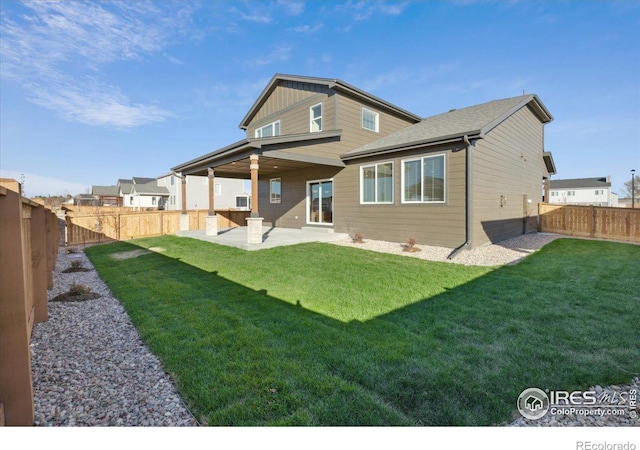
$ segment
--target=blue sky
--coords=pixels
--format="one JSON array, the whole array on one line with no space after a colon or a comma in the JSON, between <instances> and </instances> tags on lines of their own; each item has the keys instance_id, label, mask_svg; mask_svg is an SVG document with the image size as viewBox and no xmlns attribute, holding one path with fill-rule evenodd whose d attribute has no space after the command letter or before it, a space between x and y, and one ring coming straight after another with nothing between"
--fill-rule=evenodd
<instances>
[{"instance_id":1,"label":"blue sky","mask_svg":"<svg viewBox=\"0 0 640 450\"><path fill-rule=\"evenodd\" d=\"M632 168L640 170L640 1L595 2L493 1L417 2L305 2L293 1L209 2L17 2L1 0L0 69L0 175L18 178L24 172L27 195L84 192L90 185L114 185L118 178L161 176L174 166L245 137L237 125L274 73L338 78L423 117L495 99L536 92L556 120L546 126L546 149L553 152L558 172L555 179L612 175L614 191L619 193Z\"/></svg>"}]
</instances>

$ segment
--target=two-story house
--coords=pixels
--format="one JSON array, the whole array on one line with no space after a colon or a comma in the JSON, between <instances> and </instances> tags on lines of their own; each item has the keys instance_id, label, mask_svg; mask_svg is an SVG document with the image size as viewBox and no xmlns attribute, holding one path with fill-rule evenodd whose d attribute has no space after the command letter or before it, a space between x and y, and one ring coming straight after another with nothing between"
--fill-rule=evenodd
<instances>
[{"instance_id":1,"label":"two-story house","mask_svg":"<svg viewBox=\"0 0 640 450\"><path fill-rule=\"evenodd\" d=\"M210 180L221 177L252 179L252 216L276 227L322 227L351 234L360 233L366 238L402 242L413 237L418 243L456 248L469 248L508 238L534 229L543 180L555 171L552 158L544 150L543 126L552 120L552 116L537 96L533 94L499 100L423 118L339 80L276 74L239 124L247 136L240 141L172 168L183 175L208 175Z\"/></svg>"},{"instance_id":2,"label":"two-story house","mask_svg":"<svg viewBox=\"0 0 640 450\"><path fill-rule=\"evenodd\" d=\"M556 204L581 205L608 206L618 207L618 195L611 190L611 180L609 176L604 177L572 179L550 180L550 186L549 203Z\"/></svg>"}]
</instances>

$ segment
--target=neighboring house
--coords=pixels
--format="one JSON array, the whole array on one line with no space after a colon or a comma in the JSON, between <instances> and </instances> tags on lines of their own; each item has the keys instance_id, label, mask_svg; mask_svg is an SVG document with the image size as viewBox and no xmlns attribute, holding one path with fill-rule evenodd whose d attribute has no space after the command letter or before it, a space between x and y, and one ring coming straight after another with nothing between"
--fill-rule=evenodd
<instances>
[{"instance_id":1,"label":"neighboring house","mask_svg":"<svg viewBox=\"0 0 640 450\"><path fill-rule=\"evenodd\" d=\"M235 178L232 179L216 177L214 185L214 202L216 210L229 209L241 209L245 210L249 209L250 201L250 195L245 192L245 184L244 180ZM187 175L186 179L187 193L187 209L208 209L209 196L208 177ZM157 178L158 185L166 187L169 192L169 196L166 207L167 210L182 210L182 182L181 178L171 173Z\"/></svg>"},{"instance_id":2,"label":"neighboring house","mask_svg":"<svg viewBox=\"0 0 640 450\"><path fill-rule=\"evenodd\" d=\"M550 190L549 203L554 204L584 205L605 206L618 206L618 196L611 191L611 180L609 176L604 177L554 180L550 180Z\"/></svg>"},{"instance_id":3,"label":"neighboring house","mask_svg":"<svg viewBox=\"0 0 640 450\"><path fill-rule=\"evenodd\" d=\"M90 194L78 194L74 199L74 205L79 206L99 206L99 201L94 195Z\"/></svg>"},{"instance_id":4,"label":"neighboring house","mask_svg":"<svg viewBox=\"0 0 640 450\"><path fill-rule=\"evenodd\" d=\"M473 247L501 240L534 230L542 182L555 170L549 153L544 152L544 125L552 120L552 116L538 97L533 94L498 100L429 117L425 119L339 80L277 74L273 77L241 122L240 126L247 136L238 142L176 166L172 170L181 174L205 176L212 167L216 177L241 178L257 177L257 197L252 204L252 216L264 217L264 225L295 228L319 227L351 234L361 233L365 238L404 242L413 237L418 243L456 248Z\"/></svg>"},{"instance_id":5,"label":"neighboring house","mask_svg":"<svg viewBox=\"0 0 640 450\"><path fill-rule=\"evenodd\" d=\"M132 199L131 194L133 186L133 180L129 179L118 179L117 185L119 190L119 194L122 199L122 206L132 206Z\"/></svg>"},{"instance_id":6,"label":"neighboring house","mask_svg":"<svg viewBox=\"0 0 640 450\"><path fill-rule=\"evenodd\" d=\"M153 178L151 182L141 183L136 183L134 177L129 200L130 204L124 206L130 206L136 208L156 208L160 210L165 209L170 194L167 188L163 186L158 186L157 181Z\"/></svg>"},{"instance_id":7,"label":"neighboring house","mask_svg":"<svg viewBox=\"0 0 640 450\"><path fill-rule=\"evenodd\" d=\"M631 197L627 197L623 198L619 198L618 201L618 207L628 208L632 208L632 203L635 203L636 208L640 207L640 205L639 198L632 199Z\"/></svg>"},{"instance_id":8,"label":"neighboring house","mask_svg":"<svg viewBox=\"0 0 640 450\"><path fill-rule=\"evenodd\" d=\"M92 186L92 194L98 201L98 206L122 206L122 198L120 197L119 190L118 186Z\"/></svg>"}]
</instances>

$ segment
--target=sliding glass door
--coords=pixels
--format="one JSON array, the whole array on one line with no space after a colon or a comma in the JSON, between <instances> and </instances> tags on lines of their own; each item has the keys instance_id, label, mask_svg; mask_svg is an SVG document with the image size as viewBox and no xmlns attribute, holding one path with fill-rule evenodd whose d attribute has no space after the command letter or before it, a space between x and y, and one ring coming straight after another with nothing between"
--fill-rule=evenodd
<instances>
[{"instance_id":1,"label":"sliding glass door","mask_svg":"<svg viewBox=\"0 0 640 450\"><path fill-rule=\"evenodd\" d=\"M333 184L332 180L317 180L307 182L307 223L313 224L333 225Z\"/></svg>"}]
</instances>

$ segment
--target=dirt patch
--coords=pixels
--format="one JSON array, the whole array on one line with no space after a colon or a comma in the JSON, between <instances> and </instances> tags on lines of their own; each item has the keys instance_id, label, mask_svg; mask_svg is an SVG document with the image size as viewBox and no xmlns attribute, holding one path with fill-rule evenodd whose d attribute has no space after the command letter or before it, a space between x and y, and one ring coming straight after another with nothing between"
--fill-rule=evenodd
<instances>
[{"instance_id":1,"label":"dirt patch","mask_svg":"<svg viewBox=\"0 0 640 450\"><path fill-rule=\"evenodd\" d=\"M166 251L166 249L162 247L150 247L149 250L153 252L162 252Z\"/></svg>"},{"instance_id":2,"label":"dirt patch","mask_svg":"<svg viewBox=\"0 0 640 450\"><path fill-rule=\"evenodd\" d=\"M149 250L145 250L139 249L141 250L135 250L124 252L115 253L110 255L111 258L119 260L130 259L134 258L151 253Z\"/></svg>"},{"instance_id":3,"label":"dirt patch","mask_svg":"<svg viewBox=\"0 0 640 450\"><path fill-rule=\"evenodd\" d=\"M50 300L53 302L81 302L94 299L100 298L99 294L91 292L84 294L77 294L66 292L55 297Z\"/></svg>"},{"instance_id":4,"label":"dirt patch","mask_svg":"<svg viewBox=\"0 0 640 450\"><path fill-rule=\"evenodd\" d=\"M91 271L91 269L82 267L70 267L62 271L62 273L68 273L83 272L87 272Z\"/></svg>"}]
</instances>

